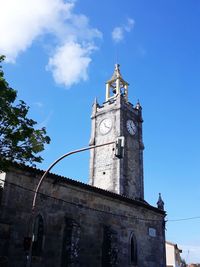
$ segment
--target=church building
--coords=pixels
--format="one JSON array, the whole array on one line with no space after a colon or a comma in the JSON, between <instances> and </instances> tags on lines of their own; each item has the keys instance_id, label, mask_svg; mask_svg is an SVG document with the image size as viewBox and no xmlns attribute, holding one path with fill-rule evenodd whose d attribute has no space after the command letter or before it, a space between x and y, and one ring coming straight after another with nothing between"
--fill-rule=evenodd
<instances>
[{"instance_id":1,"label":"church building","mask_svg":"<svg viewBox=\"0 0 200 267\"><path fill-rule=\"evenodd\" d=\"M152 206L145 201L144 196L143 161L143 152L144 148L142 130L142 108L139 102L135 105L130 103L128 97L129 84L122 77L118 64L116 64L113 75L106 83L106 91L105 102L101 105L95 100L92 108L90 148L90 165L89 184L85 184L50 172L41 185L37 198L34 213L31 212L31 206L37 185L44 171L31 167L14 164L7 173L0 173L0 267L15 267L120 267L166 267L165 250L165 217L164 204L160 194L156 207Z\"/></svg>"}]
</instances>

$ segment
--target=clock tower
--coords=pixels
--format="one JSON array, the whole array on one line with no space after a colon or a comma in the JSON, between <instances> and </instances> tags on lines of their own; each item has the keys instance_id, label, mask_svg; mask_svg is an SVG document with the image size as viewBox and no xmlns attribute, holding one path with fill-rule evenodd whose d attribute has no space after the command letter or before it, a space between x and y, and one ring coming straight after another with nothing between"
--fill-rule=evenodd
<instances>
[{"instance_id":1,"label":"clock tower","mask_svg":"<svg viewBox=\"0 0 200 267\"><path fill-rule=\"evenodd\" d=\"M128 88L129 84L123 79L119 68L119 64L116 64L113 76L106 83L106 93L105 102L100 106L95 99L93 106L91 119L92 123L90 145L98 145L117 140L118 137L124 137L124 154L122 158L116 157L115 154L115 144L112 144L92 149L90 153L90 185L120 194L135 199L144 199L143 172L143 150L144 148L142 138L142 109L138 101L135 106L128 101Z\"/></svg>"}]
</instances>

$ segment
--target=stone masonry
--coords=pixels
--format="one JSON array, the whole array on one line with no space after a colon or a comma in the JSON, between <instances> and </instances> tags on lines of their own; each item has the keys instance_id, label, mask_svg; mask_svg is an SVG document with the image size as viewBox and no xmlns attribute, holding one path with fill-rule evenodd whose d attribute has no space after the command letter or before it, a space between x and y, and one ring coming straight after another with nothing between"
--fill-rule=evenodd
<instances>
[{"instance_id":1,"label":"stone masonry","mask_svg":"<svg viewBox=\"0 0 200 267\"><path fill-rule=\"evenodd\" d=\"M165 212L151 206L145 202L133 200L122 196L75 181L55 175L50 174L42 186L36 204L36 209L34 219L39 213L42 217L44 222L44 234L42 238L42 243L41 254L32 257L32 266L42 267L75 266L89 267L114 266L165 267L165 247L164 222ZM42 171L28 167L18 167L6 173L1 202L0 225L0 260L6 264L0 266L19 267L25 266L26 258L26 252L23 245L24 238L28 236L31 224L31 206L33 198L33 189L35 189L39 179L43 173ZM137 241L137 265L132 265L130 257L130 236L133 233Z\"/></svg>"}]
</instances>

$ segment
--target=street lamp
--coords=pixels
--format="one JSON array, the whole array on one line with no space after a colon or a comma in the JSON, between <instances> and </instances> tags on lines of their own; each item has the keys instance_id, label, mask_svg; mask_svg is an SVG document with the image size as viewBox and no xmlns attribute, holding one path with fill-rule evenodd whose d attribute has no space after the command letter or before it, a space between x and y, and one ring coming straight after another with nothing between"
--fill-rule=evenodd
<instances>
[{"instance_id":1,"label":"street lamp","mask_svg":"<svg viewBox=\"0 0 200 267\"><path fill-rule=\"evenodd\" d=\"M115 144L115 156L119 158L122 158L123 156L124 144L124 137L118 137L116 141L108 142L103 144L90 146L69 152L60 157L49 166L49 167L44 173L40 179L38 183L35 191L33 200L32 205L32 211L30 223L31 227L31 236L29 248L28 250L27 261L26 267L30 267L31 265L32 254L32 250L34 239L34 231L32 223L33 223L35 208L38 192L40 188L43 181L53 167L59 162L66 157L71 155L74 154L89 150L100 147L112 144Z\"/></svg>"}]
</instances>

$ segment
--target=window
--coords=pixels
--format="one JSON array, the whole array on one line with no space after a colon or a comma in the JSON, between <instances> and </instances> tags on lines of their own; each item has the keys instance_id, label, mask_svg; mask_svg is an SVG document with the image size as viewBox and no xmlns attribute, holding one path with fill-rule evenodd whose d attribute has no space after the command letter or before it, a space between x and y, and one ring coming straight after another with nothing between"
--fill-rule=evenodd
<instances>
[{"instance_id":1,"label":"window","mask_svg":"<svg viewBox=\"0 0 200 267\"><path fill-rule=\"evenodd\" d=\"M38 215L35 220L34 227L34 234L33 251L33 256L40 256L42 252L43 245L44 231L44 224L43 219L41 215Z\"/></svg>"},{"instance_id":2,"label":"window","mask_svg":"<svg viewBox=\"0 0 200 267\"><path fill-rule=\"evenodd\" d=\"M136 265L137 265L137 246L136 239L133 233L132 232L130 239L130 260L131 264Z\"/></svg>"},{"instance_id":3,"label":"window","mask_svg":"<svg viewBox=\"0 0 200 267\"><path fill-rule=\"evenodd\" d=\"M103 235L102 252L102 267L105 266L105 267L109 267L110 265L111 248L111 234L110 227L106 226L104 226L103 229Z\"/></svg>"},{"instance_id":4,"label":"window","mask_svg":"<svg viewBox=\"0 0 200 267\"><path fill-rule=\"evenodd\" d=\"M80 227L78 223L74 220L66 217L65 220L65 225L63 235L62 253L61 266L61 267L74 266L79 266L79 253L80 247L79 249L80 241Z\"/></svg>"},{"instance_id":5,"label":"window","mask_svg":"<svg viewBox=\"0 0 200 267\"><path fill-rule=\"evenodd\" d=\"M110 228L112 227L109 226L103 226L103 230L102 255L102 267L109 267L118 266L118 245L117 232Z\"/></svg>"}]
</instances>

